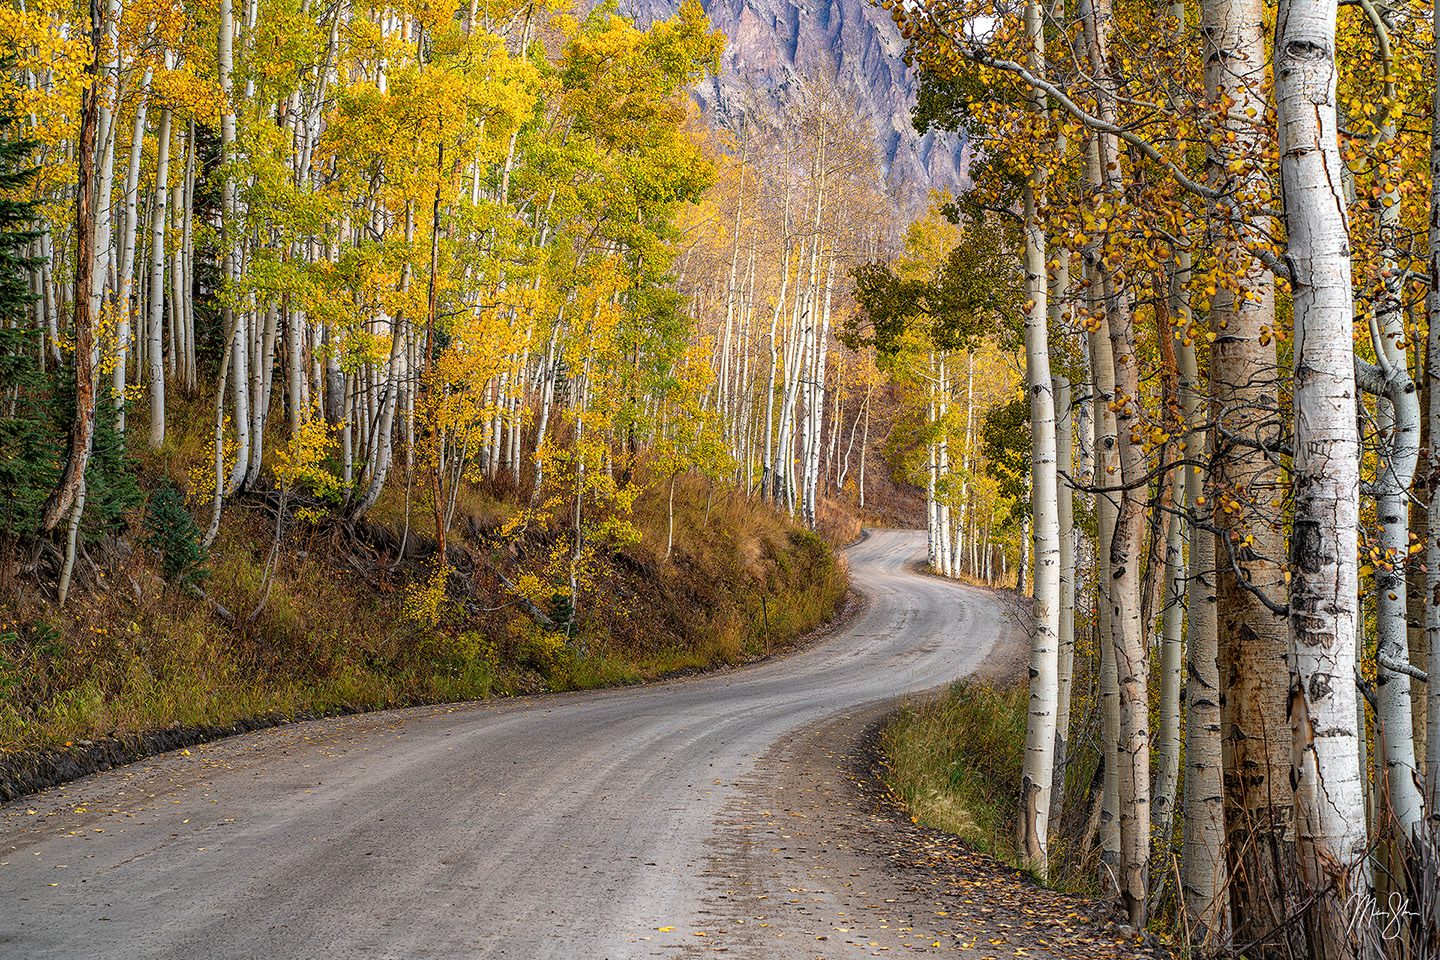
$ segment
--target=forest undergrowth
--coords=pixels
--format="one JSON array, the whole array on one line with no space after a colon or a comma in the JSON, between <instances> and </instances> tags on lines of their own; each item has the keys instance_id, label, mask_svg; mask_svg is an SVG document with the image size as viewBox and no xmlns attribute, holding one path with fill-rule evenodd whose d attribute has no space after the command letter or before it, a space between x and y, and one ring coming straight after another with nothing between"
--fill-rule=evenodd
<instances>
[{"instance_id":1,"label":"forest undergrowth","mask_svg":"<svg viewBox=\"0 0 1440 960\"><path fill-rule=\"evenodd\" d=\"M133 508L119 532L87 545L75 575L84 585L62 609L16 564L0 580L0 791L12 795L68 769L84 773L87 755L119 760L215 732L296 718L428 703L621 685L751 660L784 647L831 617L846 592L846 573L835 545L858 537L858 524L826 505L819 535L729 486L683 475L674 480L672 545L669 481L655 482L637 496L629 520L638 538L589 557L574 611L560 589L543 609L516 599L515 581L555 576L560 540L514 490L494 481L468 489L459 509L447 574L437 579L423 510L412 502L408 530L403 477L363 523L328 520L300 497L274 490L235 500L192 588L164 567L168 559L145 529L152 514ZM135 462L138 485L154 507L157 491L173 489L202 440L175 431L164 448Z\"/></svg>"}]
</instances>

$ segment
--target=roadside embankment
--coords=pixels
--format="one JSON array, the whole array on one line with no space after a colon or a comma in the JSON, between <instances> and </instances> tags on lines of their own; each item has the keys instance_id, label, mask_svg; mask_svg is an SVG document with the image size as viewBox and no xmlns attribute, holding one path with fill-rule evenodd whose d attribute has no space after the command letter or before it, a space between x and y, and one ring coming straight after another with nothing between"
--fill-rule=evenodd
<instances>
[{"instance_id":1,"label":"roadside embankment","mask_svg":"<svg viewBox=\"0 0 1440 960\"><path fill-rule=\"evenodd\" d=\"M308 521L303 505L272 494L237 501L208 556L201 594L166 581L156 552L119 537L87 549L90 586L58 610L38 585L13 577L0 590L0 801L161 751L292 720L419 704L626 684L752 660L784 648L834 615L847 592L844 562L831 542L737 491L681 476L672 502L663 489L641 493L629 521L634 533L574 557L560 525L527 512L513 495L477 496L464 506L445 570L437 573L433 547L397 504L383 504L366 526Z\"/></svg>"}]
</instances>

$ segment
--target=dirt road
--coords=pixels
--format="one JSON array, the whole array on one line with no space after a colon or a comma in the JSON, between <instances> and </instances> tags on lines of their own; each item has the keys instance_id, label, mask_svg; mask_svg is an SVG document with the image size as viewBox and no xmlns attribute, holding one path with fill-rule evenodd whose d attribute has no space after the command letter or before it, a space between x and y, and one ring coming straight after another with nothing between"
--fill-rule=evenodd
<instances>
[{"instance_id":1,"label":"dirt road","mask_svg":"<svg viewBox=\"0 0 1440 960\"><path fill-rule=\"evenodd\" d=\"M925 546L923 532L877 532L849 550L853 584L867 596L867 606L835 635L793 656L744 669L640 688L399 711L293 725L189 749L67 784L0 810L0 957L132 957L161 958L402 957L619 958L694 954L775 958L867 956L890 949L940 947L939 931L899 918L858 941L850 934L832 893L885 883L883 861L851 876L802 884L828 847L804 831L809 818L856 801L805 784L813 755L836 724L858 729L897 697L937 686L974 670L1006 629L999 603L988 594L904 571ZM946 938L943 949L969 946Z\"/></svg>"}]
</instances>

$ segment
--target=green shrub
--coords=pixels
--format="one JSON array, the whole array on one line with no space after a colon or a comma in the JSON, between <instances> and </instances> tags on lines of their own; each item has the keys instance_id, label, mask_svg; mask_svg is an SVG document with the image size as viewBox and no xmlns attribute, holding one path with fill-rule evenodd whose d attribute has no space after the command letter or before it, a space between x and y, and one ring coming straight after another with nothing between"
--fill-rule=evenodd
<instances>
[{"instance_id":1,"label":"green shrub","mask_svg":"<svg viewBox=\"0 0 1440 960\"><path fill-rule=\"evenodd\" d=\"M210 571L204 566L208 559L208 552L202 542L201 532L184 504L183 497L172 487L167 485L158 488L151 494L144 522L147 533L143 539L144 544L160 557L161 569L166 578L178 584L197 584L203 581Z\"/></svg>"}]
</instances>

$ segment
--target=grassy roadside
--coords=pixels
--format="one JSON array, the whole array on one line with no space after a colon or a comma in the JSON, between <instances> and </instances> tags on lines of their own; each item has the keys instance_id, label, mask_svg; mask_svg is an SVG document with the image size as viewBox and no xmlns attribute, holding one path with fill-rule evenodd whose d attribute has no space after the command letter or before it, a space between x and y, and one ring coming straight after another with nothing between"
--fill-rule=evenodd
<instances>
[{"instance_id":1,"label":"grassy roadside","mask_svg":"<svg viewBox=\"0 0 1440 960\"><path fill-rule=\"evenodd\" d=\"M906 705L881 733L881 747L887 760L886 780L895 796L902 800L916 822L960 836L979 849L1009 863L1016 862L1013 837L1026 727L1027 690L1024 684L999 684L961 679L937 697Z\"/></svg>"},{"instance_id":2,"label":"grassy roadside","mask_svg":"<svg viewBox=\"0 0 1440 960\"><path fill-rule=\"evenodd\" d=\"M231 509L210 557L204 599L164 581L156 557L132 540L101 543L90 548L92 586L58 611L42 592L13 576L0 583L0 798L145 753L264 723L310 716L428 703L633 683L681 672L743 662L783 647L829 618L846 592L845 569L831 544L742 495L683 477L676 491L673 546L667 555L669 512L663 496L641 496L633 520L640 539L600 556L576 613L574 637L547 630L507 597L502 579L527 563L537 569L555 549L556 537L541 528L522 538L493 537L517 510L504 496L473 498L447 583L437 585L415 532L404 555L394 547L408 537L392 519L370 527L362 540L335 527L292 522L276 548L274 502L241 499ZM404 515L391 504L381 517Z\"/></svg>"}]
</instances>

